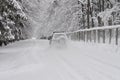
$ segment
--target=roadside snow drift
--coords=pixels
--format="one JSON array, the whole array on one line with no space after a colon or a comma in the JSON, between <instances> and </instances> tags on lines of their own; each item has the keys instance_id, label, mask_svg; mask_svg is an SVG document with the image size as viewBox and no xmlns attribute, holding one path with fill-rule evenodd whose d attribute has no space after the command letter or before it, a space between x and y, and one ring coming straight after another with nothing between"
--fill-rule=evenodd
<instances>
[{"instance_id":1,"label":"roadside snow drift","mask_svg":"<svg viewBox=\"0 0 120 80\"><path fill-rule=\"evenodd\" d=\"M120 54L119 47L102 44L91 44L76 42L70 42L67 48L61 49L52 48L49 46L49 42L45 40L40 40L30 39L32 40L28 40L17 42L13 44L11 44L6 47L4 47L0 48L0 80L120 80Z\"/></svg>"}]
</instances>

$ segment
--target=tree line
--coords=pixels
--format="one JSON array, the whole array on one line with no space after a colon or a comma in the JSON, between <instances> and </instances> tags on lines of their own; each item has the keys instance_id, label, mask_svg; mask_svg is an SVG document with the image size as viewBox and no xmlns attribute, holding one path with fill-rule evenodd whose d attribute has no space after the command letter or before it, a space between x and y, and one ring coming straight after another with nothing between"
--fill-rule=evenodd
<instances>
[{"instance_id":1,"label":"tree line","mask_svg":"<svg viewBox=\"0 0 120 80\"><path fill-rule=\"evenodd\" d=\"M83 29L84 28L88 28L101 26L116 25L120 24L120 7L119 9L120 5L120 0L86 0L85 2L83 1L82 3L82 0L78 0L78 6L79 4L82 8L82 15L81 13L82 17L81 20L79 22L80 24L82 20ZM78 15L79 17L79 14Z\"/></svg>"},{"instance_id":2,"label":"tree line","mask_svg":"<svg viewBox=\"0 0 120 80\"><path fill-rule=\"evenodd\" d=\"M4 45L2 44L6 45L11 42L18 41L16 40L24 39L23 32L22 30L24 29L25 25L24 23L27 21L27 18L24 12L24 8L22 6L22 1L20 0L0 0L0 46Z\"/></svg>"}]
</instances>

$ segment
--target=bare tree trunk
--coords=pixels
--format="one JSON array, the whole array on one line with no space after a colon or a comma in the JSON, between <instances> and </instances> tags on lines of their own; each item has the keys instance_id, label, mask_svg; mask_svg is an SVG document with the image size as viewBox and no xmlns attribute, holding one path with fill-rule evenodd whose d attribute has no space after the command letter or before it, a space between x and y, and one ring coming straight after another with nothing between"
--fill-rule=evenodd
<instances>
[{"instance_id":1,"label":"bare tree trunk","mask_svg":"<svg viewBox=\"0 0 120 80\"><path fill-rule=\"evenodd\" d=\"M88 0L87 7L87 28L90 28L90 0Z\"/></svg>"},{"instance_id":2,"label":"bare tree trunk","mask_svg":"<svg viewBox=\"0 0 120 80\"><path fill-rule=\"evenodd\" d=\"M102 11L104 11L104 8L105 2L106 1L102 0Z\"/></svg>"},{"instance_id":3,"label":"bare tree trunk","mask_svg":"<svg viewBox=\"0 0 120 80\"><path fill-rule=\"evenodd\" d=\"M99 0L99 11L101 12L102 11L101 0Z\"/></svg>"},{"instance_id":4,"label":"bare tree trunk","mask_svg":"<svg viewBox=\"0 0 120 80\"><path fill-rule=\"evenodd\" d=\"M98 15L98 26L102 26L102 20ZM102 11L101 6L101 0L99 0L99 12L101 12Z\"/></svg>"},{"instance_id":5,"label":"bare tree trunk","mask_svg":"<svg viewBox=\"0 0 120 80\"><path fill-rule=\"evenodd\" d=\"M82 14L83 12L82 16L83 26L84 29L85 27L85 18L84 9L84 5L82 3Z\"/></svg>"},{"instance_id":6,"label":"bare tree trunk","mask_svg":"<svg viewBox=\"0 0 120 80\"><path fill-rule=\"evenodd\" d=\"M92 17L93 17L93 7L90 8L91 19L92 23L91 21L92 25L93 28L94 26L94 21Z\"/></svg>"}]
</instances>

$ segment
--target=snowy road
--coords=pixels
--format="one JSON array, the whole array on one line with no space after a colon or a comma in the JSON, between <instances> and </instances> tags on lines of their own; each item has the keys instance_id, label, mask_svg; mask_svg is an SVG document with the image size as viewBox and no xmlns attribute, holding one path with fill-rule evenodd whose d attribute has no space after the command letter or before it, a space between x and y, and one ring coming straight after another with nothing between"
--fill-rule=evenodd
<instances>
[{"instance_id":1,"label":"snowy road","mask_svg":"<svg viewBox=\"0 0 120 80\"><path fill-rule=\"evenodd\" d=\"M120 80L120 53L116 47L114 46L110 46L102 44L88 44L76 42L69 42L69 43L68 47L64 49L60 49L50 48L49 44L48 46L48 41L40 40L27 40L23 41L17 42L16 43L8 45L9 46L0 48L0 80Z\"/></svg>"}]
</instances>

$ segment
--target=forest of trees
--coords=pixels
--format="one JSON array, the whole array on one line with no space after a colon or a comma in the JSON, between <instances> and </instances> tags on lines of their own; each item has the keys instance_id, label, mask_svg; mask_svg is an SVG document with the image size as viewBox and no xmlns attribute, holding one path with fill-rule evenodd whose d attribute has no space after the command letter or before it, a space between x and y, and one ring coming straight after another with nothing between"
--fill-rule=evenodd
<instances>
[{"instance_id":1,"label":"forest of trees","mask_svg":"<svg viewBox=\"0 0 120 80\"><path fill-rule=\"evenodd\" d=\"M120 0L87 0L87 2L85 3L83 3L79 0L78 3L78 4L82 5L82 12L85 14L82 14L83 18L82 19L84 27L84 28L88 28L97 26L101 26L114 25L120 24L120 2L119 4ZM85 20L86 18L86 22Z\"/></svg>"},{"instance_id":2,"label":"forest of trees","mask_svg":"<svg viewBox=\"0 0 120 80\"><path fill-rule=\"evenodd\" d=\"M63 31L61 30L68 31L74 31L74 30L90 28L94 27L103 26L116 25L120 24L120 0L54 0L51 4L48 9L48 18L45 23L46 24L44 28L43 33L46 32L45 35L49 34L54 31Z\"/></svg>"},{"instance_id":3,"label":"forest of trees","mask_svg":"<svg viewBox=\"0 0 120 80\"><path fill-rule=\"evenodd\" d=\"M22 34L22 31L25 26L24 24L27 20L27 18L23 10L24 10L21 3L23 2L20 0L0 0L0 47L4 42L4 45L6 45L11 42L22 39L24 38Z\"/></svg>"}]
</instances>

